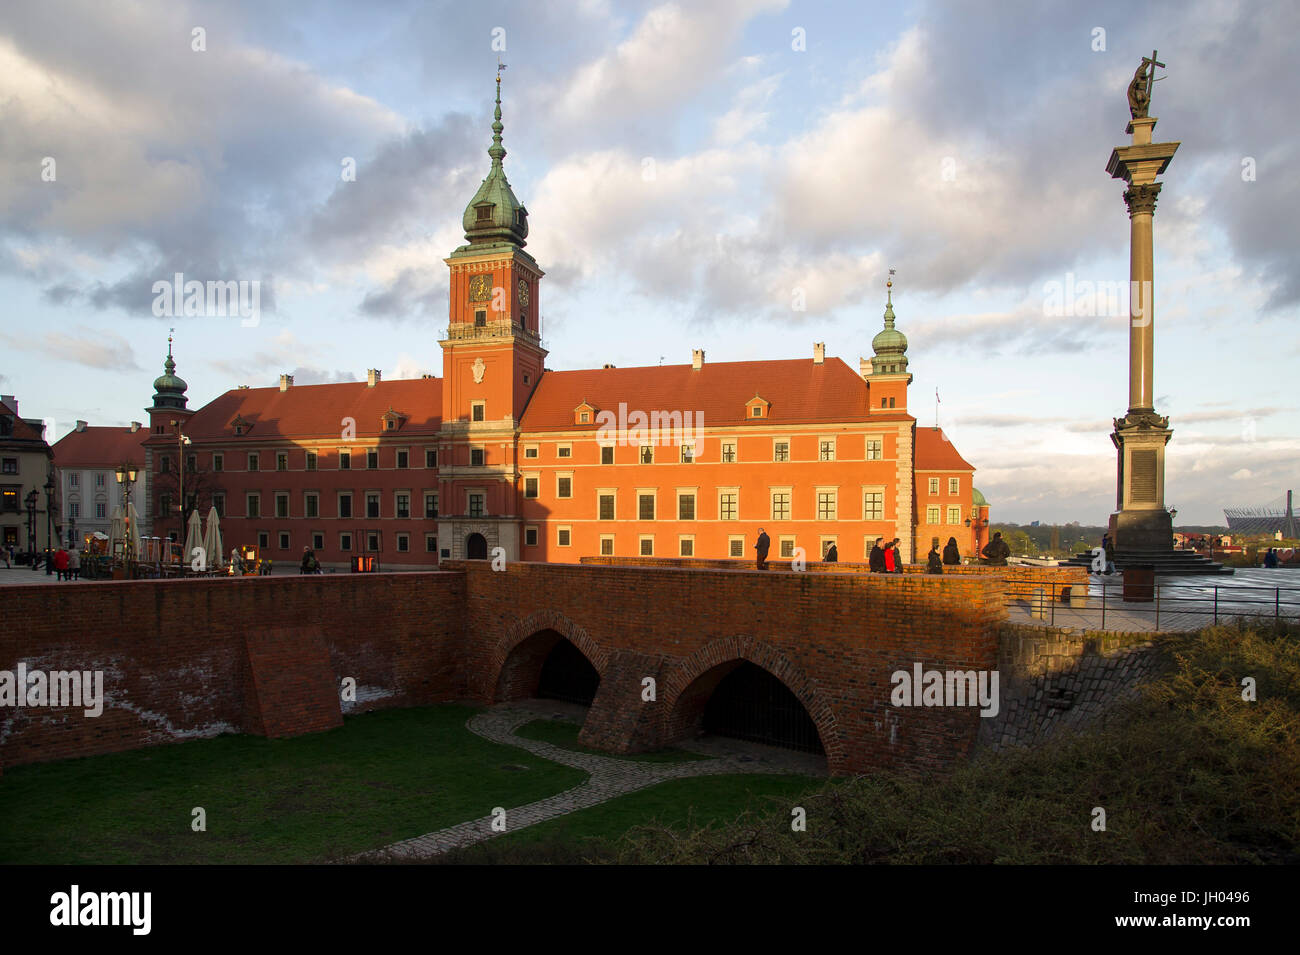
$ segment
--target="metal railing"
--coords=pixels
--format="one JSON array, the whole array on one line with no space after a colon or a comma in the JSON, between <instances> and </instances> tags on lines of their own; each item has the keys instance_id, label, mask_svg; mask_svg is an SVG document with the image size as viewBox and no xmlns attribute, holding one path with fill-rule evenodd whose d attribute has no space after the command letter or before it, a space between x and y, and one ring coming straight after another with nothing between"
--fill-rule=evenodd
<instances>
[{"instance_id":1,"label":"metal railing","mask_svg":"<svg viewBox=\"0 0 1300 955\"><path fill-rule=\"evenodd\" d=\"M1162 622L1175 627L1216 624L1239 619L1279 621L1300 619L1300 586L1267 586L1237 583L1233 584L1161 583L1158 578L1151 584L1093 579L1085 583L1071 583L1055 577L1008 579L1004 603L1009 610L1027 610L1032 619L1050 627L1095 623L1099 629L1106 629L1108 622L1119 631L1136 622L1148 622L1158 631Z\"/></svg>"}]
</instances>

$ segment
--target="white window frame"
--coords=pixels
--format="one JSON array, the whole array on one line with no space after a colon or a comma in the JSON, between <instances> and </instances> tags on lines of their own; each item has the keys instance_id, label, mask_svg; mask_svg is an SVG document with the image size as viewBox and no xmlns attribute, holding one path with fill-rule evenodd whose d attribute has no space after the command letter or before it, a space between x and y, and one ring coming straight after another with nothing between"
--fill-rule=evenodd
<instances>
[{"instance_id":1,"label":"white window frame","mask_svg":"<svg viewBox=\"0 0 1300 955\"><path fill-rule=\"evenodd\" d=\"M727 554L730 559L743 559L745 555L745 539L743 535L729 535L727 539L728 541L728 549ZM735 543L740 543L739 554L732 554L733 546Z\"/></svg>"},{"instance_id":2,"label":"white window frame","mask_svg":"<svg viewBox=\"0 0 1300 955\"><path fill-rule=\"evenodd\" d=\"M934 526L942 523L942 507L939 505L926 505L926 524Z\"/></svg>"},{"instance_id":3,"label":"white window frame","mask_svg":"<svg viewBox=\"0 0 1300 955\"><path fill-rule=\"evenodd\" d=\"M573 547L572 532L572 525L558 525L556 529L557 530L556 547ZM562 535L567 535L567 543L562 539Z\"/></svg>"},{"instance_id":4,"label":"white window frame","mask_svg":"<svg viewBox=\"0 0 1300 955\"><path fill-rule=\"evenodd\" d=\"M929 496L937 496L940 492L940 479L936 477L929 477L927 487Z\"/></svg>"},{"instance_id":5,"label":"white window frame","mask_svg":"<svg viewBox=\"0 0 1300 955\"><path fill-rule=\"evenodd\" d=\"M819 521L833 521L838 520L838 487L817 487L814 489L816 509L816 519ZM830 494L831 515L823 518L821 496L824 494Z\"/></svg>"},{"instance_id":6,"label":"white window frame","mask_svg":"<svg viewBox=\"0 0 1300 955\"><path fill-rule=\"evenodd\" d=\"M638 545L637 556L654 557L654 535L638 535ZM649 553L646 553L644 545L649 542Z\"/></svg>"},{"instance_id":7,"label":"white window frame","mask_svg":"<svg viewBox=\"0 0 1300 955\"><path fill-rule=\"evenodd\" d=\"M574 496L574 472L557 472L555 476L555 495L557 500L571 500ZM560 481L567 478L569 482L569 493L566 495L561 495L560 490Z\"/></svg>"},{"instance_id":8,"label":"white window frame","mask_svg":"<svg viewBox=\"0 0 1300 955\"><path fill-rule=\"evenodd\" d=\"M948 494L953 496L960 495L960 478L956 477L950 477L948 480Z\"/></svg>"},{"instance_id":9,"label":"white window frame","mask_svg":"<svg viewBox=\"0 0 1300 955\"><path fill-rule=\"evenodd\" d=\"M883 435L869 435L865 437L864 446L864 460L883 460L883 450L884 440ZM875 449L871 446L876 445Z\"/></svg>"},{"instance_id":10,"label":"white window frame","mask_svg":"<svg viewBox=\"0 0 1300 955\"><path fill-rule=\"evenodd\" d=\"M957 505L949 505L947 508L947 524L952 525L956 525L960 524L962 520L961 513L961 507Z\"/></svg>"},{"instance_id":11,"label":"white window frame","mask_svg":"<svg viewBox=\"0 0 1300 955\"><path fill-rule=\"evenodd\" d=\"M818 462L834 462L837 458L837 440L835 436L823 436L818 437ZM829 457L823 457L827 450L822 446L829 443Z\"/></svg>"},{"instance_id":12,"label":"white window frame","mask_svg":"<svg viewBox=\"0 0 1300 955\"><path fill-rule=\"evenodd\" d=\"M644 496L650 496L652 500L654 512L654 516L651 520L658 521L660 512L657 503L657 489L653 488L635 488L636 500L636 520L639 522L647 520L641 517L641 498Z\"/></svg>"},{"instance_id":13,"label":"white window frame","mask_svg":"<svg viewBox=\"0 0 1300 955\"><path fill-rule=\"evenodd\" d=\"M867 485L861 487L862 511L862 520L867 521L882 521L887 519L885 506L886 502L885 487L881 485ZM868 493L880 495L880 516L872 516L868 509L866 497Z\"/></svg>"},{"instance_id":14,"label":"white window frame","mask_svg":"<svg viewBox=\"0 0 1300 955\"><path fill-rule=\"evenodd\" d=\"M793 520L793 506L794 502L793 487L787 486L783 487L769 487L769 507L768 511L770 520ZM786 503L787 514L783 517L776 516L776 505L775 498L776 494L783 494L787 498Z\"/></svg>"},{"instance_id":15,"label":"white window frame","mask_svg":"<svg viewBox=\"0 0 1300 955\"><path fill-rule=\"evenodd\" d=\"M699 520L699 502L698 487L675 488L676 507L674 520L681 521L695 521ZM693 500L693 512L694 516L691 518L685 518L681 517L681 503L683 496L690 496Z\"/></svg>"},{"instance_id":16,"label":"white window frame","mask_svg":"<svg viewBox=\"0 0 1300 955\"><path fill-rule=\"evenodd\" d=\"M678 535L679 547L679 557L688 558L693 558L697 556L695 549L695 535ZM689 543L691 551L691 554L682 554L683 546Z\"/></svg>"},{"instance_id":17,"label":"white window frame","mask_svg":"<svg viewBox=\"0 0 1300 955\"><path fill-rule=\"evenodd\" d=\"M784 535L778 537L778 544L777 549L778 557L785 559L793 559L796 542L796 537L792 535ZM789 553L786 553L786 545L789 544Z\"/></svg>"},{"instance_id":18,"label":"white window frame","mask_svg":"<svg viewBox=\"0 0 1300 955\"><path fill-rule=\"evenodd\" d=\"M595 493L596 499L596 520L599 522L616 521L618 509L617 507L618 493L618 488L598 488ZM613 516L608 519L601 517L600 504L601 498L605 496L609 496L613 497Z\"/></svg>"},{"instance_id":19,"label":"white window frame","mask_svg":"<svg viewBox=\"0 0 1300 955\"><path fill-rule=\"evenodd\" d=\"M529 547L534 547L539 546L540 539L539 534L539 529L537 525L525 525L524 530L524 546ZM528 543L528 536L530 532L533 537L532 543Z\"/></svg>"},{"instance_id":20,"label":"white window frame","mask_svg":"<svg viewBox=\"0 0 1300 955\"><path fill-rule=\"evenodd\" d=\"M719 487L717 490L717 503L718 507L717 512L719 521L739 521L739 514L740 492L738 487ZM729 494L735 497L734 517L728 517L724 515L723 504L723 498Z\"/></svg>"}]
</instances>

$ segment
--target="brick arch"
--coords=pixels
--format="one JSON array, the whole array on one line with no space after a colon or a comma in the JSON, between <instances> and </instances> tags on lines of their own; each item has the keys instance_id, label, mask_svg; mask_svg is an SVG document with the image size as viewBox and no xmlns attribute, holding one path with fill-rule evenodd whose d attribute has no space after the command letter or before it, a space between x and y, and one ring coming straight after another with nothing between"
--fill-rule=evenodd
<instances>
[{"instance_id":1,"label":"brick arch","mask_svg":"<svg viewBox=\"0 0 1300 955\"><path fill-rule=\"evenodd\" d=\"M522 644L540 632L553 631L573 644L588 660L603 680L608 664L610 652L593 640L585 629L557 611L548 610L534 613L513 622L493 649L489 667L490 682L486 688L486 696L495 701L503 673L513 654Z\"/></svg>"},{"instance_id":2,"label":"brick arch","mask_svg":"<svg viewBox=\"0 0 1300 955\"><path fill-rule=\"evenodd\" d=\"M782 682L799 700L815 724L832 774L842 764L847 755L844 741L832 707L813 679L797 666L780 649L748 635L737 635L711 641L679 662L672 670L664 686L664 697L667 723L665 730L667 741L673 741L685 732L688 721L680 710L688 691L703 677L728 663L750 662L762 668ZM719 673L717 683L728 672ZM699 705L708 699L706 693Z\"/></svg>"}]
</instances>

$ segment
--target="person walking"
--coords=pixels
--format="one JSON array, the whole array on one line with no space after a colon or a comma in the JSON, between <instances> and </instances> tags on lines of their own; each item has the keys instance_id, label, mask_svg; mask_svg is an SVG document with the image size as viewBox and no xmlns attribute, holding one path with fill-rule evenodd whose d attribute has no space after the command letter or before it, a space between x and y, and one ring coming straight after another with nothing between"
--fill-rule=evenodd
<instances>
[{"instance_id":1,"label":"person walking","mask_svg":"<svg viewBox=\"0 0 1300 955\"><path fill-rule=\"evenodd\" d=\"M939 553L937 543L931 545L932 546L927 556L927 573L932 574L943 574L944 561Z\"/></svg>"},{"instance_id":2,"label":"person walking","mask_svg":"<svg viewBox=\"0 0 1300 955\"><path fill-rule=\"evenodd\" d=\"M961 554L954 536L950 538L943 551L942 558L942 563L949 566L959 566L961 563Z\"/></svg>"},{"instance_id":3,"label":"person walking","mask_svg":"<svg viewBox=\"0 0 1300 955\"><path fill-rule=\"evenodd\" d=\"M80 575L81 557L79 548L74 547L70 552L68 558L68 572L71 579L80 580Z\"/></svg>"},{"instance_id":4,"label":"person walking","mask_svg":"<svg viewBox=\"0 0 1300 955\"><path fill-rule=\"evenodd\" d=\"M894 547L894 542L892 541L885 547L884 554L884 569L886 573L896 573L896 563L897 553Z\"/></svg>"},{"instance_id":5,"label":"person walking","mask_svg":"<svg viewBox=\"0 0 1300 955\"><path fill-rule=\"evenodd\" d=\"M61 545L54 555L54 566L56 574L56 579L61 581L69 578L68 572L69 554Z\"/></svg>"},{"instance_id":6,"label":"person walking","mask_svg":"<svg viewBox=\"0 0 1300 955\"><path fill-rule=\"evenodd\" d=\"M899 574L903 574L903 560L900 547L900 539L896 537L892 543L892 549L894 557L894 573Z\"/></svg>"},{"instance_id":7,"label":"person walking","mask_svg":"<svg viewBox=\"0 0 1300 955\"><path fill-rule=\"evenodd\" d=\"M885 551L881 546L882 538L876 538L868 557L869 569L870 573L884 573L886 570L886 562Z\"/></svg>"},{"instance_id":8,"label":"person walking","mask_svg":"<svg viewBox=\"0 0 1300 955\"><path fill-rule=\"evenodd\" d=\"M837 547L833 542L828 549L824 557L824 562L837 562L838 558Z\"/></svg>"},{"instance_id":9,"label":"person walking","mask_svg":"<svg viewBox=\"0 0 1300 955\"><path fill-rule=\"evenodd\" d=\"M305 546L304 548L300 566L300 575L311 574L315 572L317 563L314 553L309 546Z\"/></svg>"},{"instance_id":10,"label":"person walking","mask_svg":"<svg viewBox=\"0 0 1300 955\"><path fill-rule=\"evenodd\" d=\"M757 569L766 570L767 566L766 562L770 547L770 539L763 528L759 527L759 535L754 546L757 556Z\"/></svg>"},{"instance_id":11,"label":"person walking","mask_svg":"<svg viewBox=\"0 0 1300 955\"><path fill-rule=\"evenodd\" d=\"M1115 550L1113 538L1107 533L1103 538L1102 544L1105 562L1105 575L1111 575L1116 572L1115 557Z\"/></svg>"},{"instance_id":12,"label":"person walking","mask_svg":"<svg viewBox=\"0 0 1300 955\"><path fill-rule=\"evenodd\" d=\"M12 569L12 550L10 546L0 547L0 558L5 561L7 569Z\"/></svg>"},{"instance_id":13,"label":"person walking","mask_svg":"<svg viewBox=\"0 0 1300 955\"><path fill-rule=\"evenodd\" d=\"M1279 558L1275 548L1269 548L1265 555L1263 567L1268 568L1277 568L1279 565Z\"/></svg>"}]
</instances>

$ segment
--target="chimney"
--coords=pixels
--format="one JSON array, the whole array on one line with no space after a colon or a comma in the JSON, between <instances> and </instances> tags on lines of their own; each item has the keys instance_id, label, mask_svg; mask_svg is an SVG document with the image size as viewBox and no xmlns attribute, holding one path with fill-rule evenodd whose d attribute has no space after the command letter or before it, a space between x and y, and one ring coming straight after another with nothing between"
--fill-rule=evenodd
<instances>
[{"instance_id":1,"label":"chimney","mask_svg":"<svg viewBox=\"0 0 1300 955\"><path fill-rule=\"evenodd\" d=\"M613 363L606 363L603 365L603 369L615 369L616 367Z\"/></svg>"},{"instance_id":2,"label":"chimney","mask_svg":"<svg viewBox=\"0 0 1300 955\"><path fill-rule=\"evenodd\" d=\"M18 407L16 397L13 395L0 395L0 404L7 406L16 417L18 413Z\"/></svg>"},{"instance_id":3,"label":"chimney","mask_svg":"<svg viewBox=\"0 0 1300 955\"><path fill-rule=\"evenodd\" d=\"M132 421L130 427L131 433L135 433L139 431L142 427L142 423L138 421Z\"/></svg>"},{"instance_id":4,"label":"chimney","mask_svg":"<svg viewBox=\"0 0 1300 955\"><path fill-rule=\"evenodd\" d=\"M860 374L864 379L869 377L872 371L871 362L869 359L864 358L860 358L859 368Z\"/></svg>"},{"instance_id":5,"label":"chimney","mask_svg":"<svg viewBox=\"0 0 1300 955\"><path fill-rule=\"evenodd\" d=\"M704 363L705 353L703 349L692 349L692 366L694 370L698 370L702 369Z\"/></svg>"},{"instance_id":6,"label":"chimney","mask_svg":"<svg viewBox=\"0 0 1300 955\"><path fill-rule=\"evenodd\" d=\"M374 387L381 381L381 372L377 369L368 369L367 374L367 383L368 387Z\"/></svg>"},{"instance_id":7,"label":"chimney","mask_svg":"<svg viewBox=\"0 0 1300 955\"><path fill-rule=\"evenodd\" d=\"M824 364L825 356L825 343L815 343L813 358L814 364Z\"/></svg>"},{"instance_id":8,"label":"chimney","mask_svg":"<svg viewBox=\"0 0 1300 955\"><path fill-rule=\"evenodd\" d=\"M75 432L83 432L87 429L88 422L80 419L76 421Z\"/></svg>"},{"instance_id":9,"label":"chimney","mask_svg":"<svg viewBox=\"0 0 1300 955\"><path fill-rule=\"evenodd\" d=\"M282 392L286 392L293 384L294 379L292 375L284 374L279 375L279 390Z\"/></svg>"}]
</instances>

